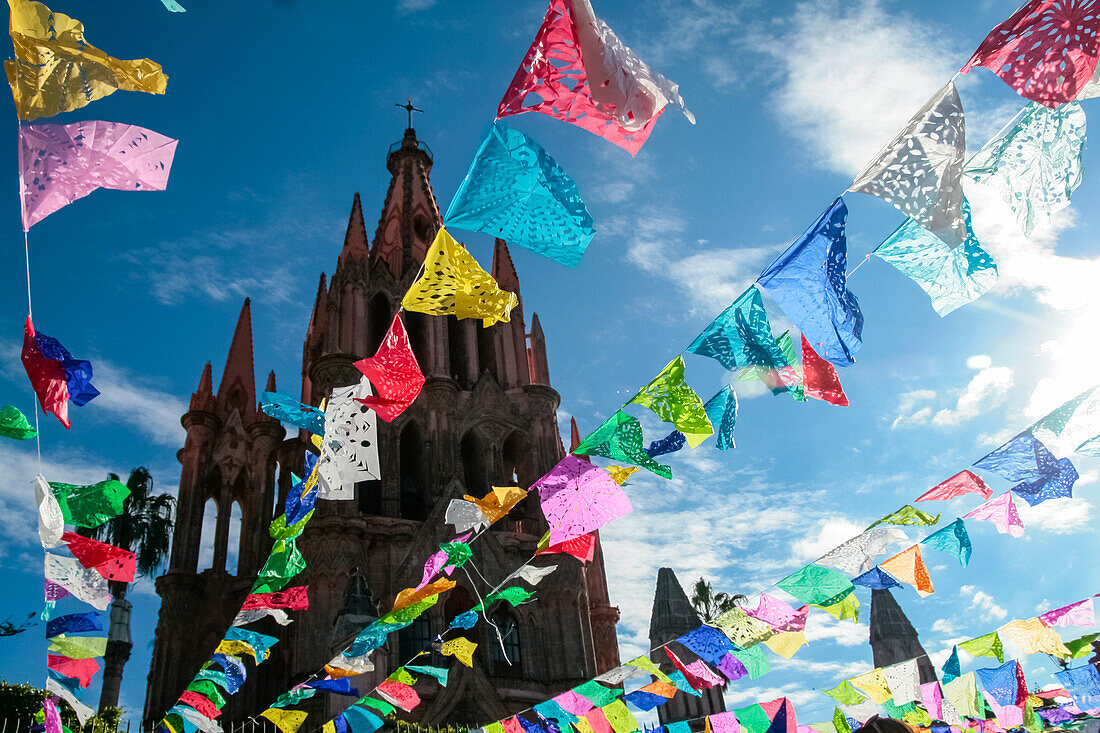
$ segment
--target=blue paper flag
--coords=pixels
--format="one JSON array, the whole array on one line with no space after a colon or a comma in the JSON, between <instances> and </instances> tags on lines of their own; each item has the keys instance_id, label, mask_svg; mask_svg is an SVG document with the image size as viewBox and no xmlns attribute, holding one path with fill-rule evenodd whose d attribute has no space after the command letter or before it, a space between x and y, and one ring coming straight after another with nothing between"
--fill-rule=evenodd
<instances>
[{"instance_id":1,"label":"blue paper flag","mask_svg":"<svg viewBox=\"0 0 1100 733\"><path fill-rule=\"evenodd\" d=\"M537 704L532 708L541 716L553 721L563 730L568 730L570 725L578 720L576 716L562 708L555 700L547 700L541 703Z\"/></svg>"},{"instance_id":2,"label":"blue paper flag","mask_svg":"<svg viewBox=\"0 0 1100 733\"><path fill-rule=\"evenodd\" d=\"M445 227L480 232L524 246L568 266L577 265L594 235L593 221L571 178L535 140L518 130L496 123L490 129L444 217Z\"/></svg>"},{"instance_id":3,"label":"blue paper flag","mask_svg":"<svg viewBox=\"0 0 1100 733\"><path fill-rule=\"evenodd\" d=\"M231 626L225 634L224 639L229 640L237 640L245 642L255 650L257 662L261 661L266 657L266 652L278 642L278 638L252 631L239 627Z\"/></svg>"},{"instance_id":4,"label":"blue paper flag","mask_svg":"<svg viewBox=\"0 0 1100 733\"><path fill-rule=\"evenodd\" d=\"M234 694L244 683L246 678L246 669L243 660L237 657L220 654L214 654L211 658L212 661L222 667L226 675L227 690L230 694Z\"/></svg>"},{"instance_id":5,"label":"blue paper flag","mask_svg":"<svg viewBox=\"0 0 1100 733\"><path fill-rule=\"evenodd\" d=\"M877 566L857 577L852 579L852 584L875 589L886 589L894 587L902 587L902 584L887 572Z\"/></svg>"},{"instance_id":6,"label":"blue paper flag","mask_svg":"<svg viewBox=\"0 0 1100 733\"><path fill-rule=\"evenodd\" d=\"M359 698L359 690L351 687L351 679L345 678L312 681L304 686L321 691L326 691L335 694Z\"/></svg>"},{"instance_id":7,"label":"blue paper flag","mask_svg":"<svg viewBox=\"0 0 1100 733\"><path fill-rule=\"evenodd\" d=\"M659 440L651 442L648 448L645 449L647 454L652 458L676 452L682 449L686 446L686 438L683 433L677 430L673 430L668 436Z\"/></svg>"},{"instance_id":8,"label":"blue paper flag","mask_svg":"<svg viewBox=\"0 0 1100 733\"><path fill-rule=\"evenodd\" d=\"M958 678L961 674L961 665L958 654L958 647L954 645L952 651L942 668L942 682L945 684Z\"/></svg>"},{"instance_id":9,"label":"blue paper flag","mask_svg":"<svg viewBox=\"0 0 1100 733\"><path fill-rule=\"evenodd\" d=\"M48 676L53 679L68 690L75 695L79 695L82 688L80 679L74 678L70 678L52 669L47 669Z\"/></svg>"},{"instance_id":10,"label":"blue paper flag","mask_svg":"<svg viewBox=\"0 0 1100 733\"><path fill-rule=\"evenodd\" d=\"M342 654L349 658L359 657L382 646L391 632L404 628L412 623L386 623L376 620L362 630Z\"/></svg>"},{"instance_id":11,"label":"blue paper flag","mask_svg":"<svg viewBox=\"0 0 1100 733\"><path fill-rule=\"evenodd\" d=\"M967 567L972 553L972 544L965 526L963 519L959 519L926 537L921 543L933 548L956 556L962 566Z\"/></svg>"},{"instance_id":12,"label":"blue paper flag","mask_svg":"<svg viewBox=\"0 0 1100 733\"><path fill-rule=\"evenodd\" d=\"M466 630L473 628L477 623L479 617L477 611L470 610L456 616L450 623L449 628L456 628Z\"/></svg>"},{"instance_id":13,"label":"blue paper flag","mask_svg":"<svg viewBox=\"0 0 1100 733\"><path fill-rule=\"evenodd\" d=\"M715 447L719 450L727 450L735 447L734 434L738 411L738 399L732 386L727 386L712 397L704 406L705 411L715 431Z\"/></svg>"},{"instance_id":14,"label":"blue paper flag","mask_svg":"<svg viewBox=\"0 0 1100 733\"><path fill-rule=\"evenodd\" d=\"M1046 447L1029 432L1023 432L977 461L972 466L995 473L1010 481L1033 481L1050 475L1056 471L1057 459Z\"/></svg>"},{"instance_id":15,"label":"blue paper flag","mask_svg":"<svg viewBox=\"0 0 1100 733\"><path fill-rule=\"evenodd\" d=\"M549 719L536 710L535 713L539 723L547 733L561 733L561 729L555 721ZM566 730L570 732L574 729L566 725Z\"/></svg>"},{"instance_id":16,"label":"blue paper flag","mask_svg":"<svg viewBox=\"0 0 1100 733\"><path fill-rule=\"evenodd\" d=\"M292 398L277 392L265 392L261 400L260 407L265 414L278 420L308 431L316 435L322 435L324 430L324 413L316 407L304 404Z\"/></svg>"},{"instance_id":17,"label":"blue paper flag","mask_svg":"<svg viewBox=\"0 0 1100 733\"><path fill-rule=\"evenodd\" d=\"M738 649L730 640L716 628L704 624L684 634L675 640L706 661L714 665L718 664L726 653Z\"/></svg>"},{"instance_id":18,"label":"blue paper flag","mask_svg":"<svg viewBox=\"0 0 1100 733\"><path fill-rule=\"evenodd\" d=\"M348 733L348 727L347 722L343 714L340 714L333 719L335 733Z\"/></svg>"},{"instance_id":19,"label":"blue paper flag","mask_svg":"<svg viewBox=\"0 0 1100 733\"><path fill-rule=\"evenodd\" d=\"M622 699L642 711L648 712L668 702L668 698L651 693L636 690L625 695Z\"/></svg>"},{"instance_id":20,"label":"blue paper flag","mask_svg":"<svg viewBox=\"0 0 1100 733\"><path fill-rule=\"evenodd\" d=\"M306 479L301 479L293 485L287 495L284 507L284 514L286 518L286 527L296 524L314 509L319 493L316 486L309 492L305 493L305 485L319 457L310 451L306 451L304 464Z\"/></svg>"},{"instance_id":21,"label":"blue paper flag","mask_svg":"<svg viewBox=\"0 0 1100 733\"><path fill-rule=\"evenodd\" d=\"M1018 692L1017 671L1018 664L1016 660L1010 660L995 668L983 668L975 671L979 687L991 696L1000 706L1016 705Z\"/></svg>"},{"instance_id":22,"label":"blue paper flag","mask_svg":"<svg viewBox=\"0 0 1100 733\"><path fill-rule=\"evenodd\" d=\"M352 705L346 709L343 713L349 733L371 733L383 727L383 720L371 712L358 705Z\"/></svg>"},{"instance_id":23,"label":"blue paper flag","mask_svg":"<svg viewBox=\"0 0 1100 733\"><path fill-rule=\"evenodd\" d=\"M963 244L953 248L913 219L908 219L885 241L873 253L887 262L914 281L929 295L933 307L941 317L981 296L994 286L998 278L998 271L994 260L979 244L971 229L969 204L964 196L962 207L967 236Z\"/></svg>"},{"instance_id":24,"label":"blue paper flag","mask_svg":"<svg viewBox=\"0 0 1100 733\"><path fill-rule=\"evenodd\" d=\"M848 366L854 362L853 356L860 349L863 318L857 299L846 287L846 240L844 232L847 210L842 198L838 198L800 238L760 274L758 282L764 286L821 357L838 366Z\"/></svg>"},{"instance_id":25,"label":"blue paper flag","mask_svg":"<svg viewBox=\"0 0 1100 733\"><path fill-rule=\"evenodd\" d=\"M1012 488L1012 491L1021 497L1031 506L1037 505L1049 499L1071 497L1073 487L1079 476L1078 472L1068 458L1059 459L1050 472L1032 481L1023 482Z\"/></svg>"},{"instance_id":26,"label":"blue paper flag","mask_svg":"<svg viewBox=\"0 0 1100 733\"><path fill-rule=\"evenodd\" d=\"M547 733L547 729L538 722L532 722L527 720L521 715L517 717L525 733Z\"/></svg>"},{"instance_id":27,"label":"blue paper flag","mask_svg":"<svg viewBox=\"0 0 1100 733\"><path fill-rule=\"evenodd\" d=\"M766 733L787 733L787 709L789 702L784 697L783 702L777 710L768 727Z\"/></svg>"},{"instance_id":28,"label":"blue paper flag","mask_svg":"<svg viewBox=\"0 0 1100 733\"><path fill-rule=\"evenodd\" d=\"M98 631L103 629L100 619L96 612L68 614L49 620L46 626L46 638L51 638L63 633L75 633L91 631Z\"/></svg>"},{"instance_id":29,"label":"blue paper flag","mask_svg":"<svg viewBox=\"0 0 1100 733\"><path fill-rule=\"evenodd\" d=\"M754 285L750 287L698 335L685 351L715 359L731 372L749 366L779 368L787 365L786 358L775 338L759 291Z\"/></svg>"},{"instance_id":30,"label":"blue paper flag","mask_svg":"<svg viewBox=\"0 0 1100 733\"><path fill-rule=\"evenodd\" d=\"M42 355L46 358L55 360L59 362L66 375L66 381L70 401L79 406L85 405L101 393L90 383L94 373L90 361L75 359L59 341L36 330L35 340Z\"/></svg>"},{"instance_id":31,"label":"blue paper flag","mask_svg":"<svg viewBox=\"0 0 1100 733\"><path fill-rule=\"evenodd\" d=\"M678 670L674 670L667 675L677 689L683 692L686 692L696 697L701 697L701 692L696 690L690 685L682 672Z\"/></svg>"},{"instance_id":32,"label":"blue paper flag","mask_svg":"<svg viewBox=\"0 0 1100 733\"><path fill-rule=\"evenodd\" d=\"M1100 707L1100 674L1095 665L1091 664L1054 673L1064 688L1072 695L1078 707L1084 710Z\"/></svg>"}]
</instances>

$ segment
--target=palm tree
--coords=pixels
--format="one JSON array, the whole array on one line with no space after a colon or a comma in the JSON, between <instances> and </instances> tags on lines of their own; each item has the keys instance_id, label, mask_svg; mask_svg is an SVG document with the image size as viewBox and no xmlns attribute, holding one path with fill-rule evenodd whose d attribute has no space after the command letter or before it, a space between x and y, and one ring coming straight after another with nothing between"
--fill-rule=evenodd
<instances>
[{"instance_id":1,"label":"palm tree","mask_svg":"<svg viewBox=\"0 0 1100 733\"><path fill-rule=\"evenodd\" d=\"M137 577L151 577L169 556L175 498L169 493L153 494L153 478L144 466L132 470L126 483L130 493L123 503L123 509L120 514L101 525L83 532L86 536L135 553ZM131 604L126 598L129 583L109 580L109 588L113 597L107 646L104 661L104 672L99 710L117 706L124 666L129 657L132 646L129 629ZM109 474L109 479L120 480L116 474Z\"/></svg>"},{"instance_id":2,"label":"palm tree","mask_svg":"<svg viewBox=\"0 0 1100 733\"><path fill-rule=\"evenodd\" d=\"M715 593L711 583L700 577L693 586L693 591L691 602L696 611L705 622L709 622L724 613L733 609L746 600L746 596L739 594Z\"/></svg>"}]
</instances>

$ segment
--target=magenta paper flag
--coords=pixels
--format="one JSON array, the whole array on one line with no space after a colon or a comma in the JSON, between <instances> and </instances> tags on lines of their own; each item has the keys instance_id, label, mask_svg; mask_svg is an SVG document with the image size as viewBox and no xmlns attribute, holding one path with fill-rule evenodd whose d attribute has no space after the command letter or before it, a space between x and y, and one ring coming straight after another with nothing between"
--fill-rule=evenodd
<instances>
[{"instance_id":1,"label":"magenta paper flag","mask_svg":"<svg viewBox=\"0 0 1100 733\"><path fill-rule=\"evenodd\" d=\"M935 719L940 720L943 715L943 708L942 704L943 700L942 693L938 681L934 681L920 685L920 691L923 704L928 713Z\"/></svg>"},{"instance_id":2,"label":"magenta paper flag","mask_svg":"<svg viewBox=\"0 0 1100 733\"><path fill-rule=\"evenodd\" d=\"M122 123L99 121L81 121L67 125L45 124L21 126L19 156L23 225L25 231L52 213L99 188L129 191L165 191L178 141L143 128Z\"/></svg>"},{"instance_id":3,"label":"magenta paper flag","mask_svg":"<svg viewBox=\"0 0 1100 733\"><path fill-rule=\"evenodd\" d=\"M767 594L762 593L755 609L746 612L751 616L766 623L775 630L787 632L798 631L804 631L808 615L808 605L796 609L783 601Z\"/></svg>"},{"instance_id":4,"label":"magenta paper flag","mask_svg":"<svg viewBox=\"0 0 1100 733\"><path fill-rule=\"evenodd\" d=\"M568 454L549 472L535 483L530 489L538 489L543 512L550 526L550 544L554 545L589 533L630 512L632 507L626 494L607 472L588 462Z\"/></svg>"},{"instance_id":5,"label":"magenta paper flag","mask_svg":"<svg viewBox=\"0 0 1100 733\"><path fill-rule=\"evenodd\" d=\"M945 480L914 500L915 502L926 501L947 501L969 493L979 493L983 499L989 499L992 495L992 491L980 477L968 470L964 470L959 473Z\"/></svg>"},{"instance_id":6,"label":"magenta paper flag","mask_svg":"<svg viewBox=\"0 0 1100 733\"><path fill-rule=\"evenodd\" d=\"M994 524L998 532L1010 534L1014 537L1021 537L1024 533L1024 526L1020 518L1012 497L1011 492L1006 492L1000 496L983 503L964 516L964 518L972 518L981 521L988 521Z\"/></svg>"},{"instance_id":7,"label":"magenta paper flag","mask_svg":"<svg viewBox=\"0 0 1100 733\"><path fill-rule=\"evenodd\" d=\"M577 126L602 137L636 155L669 101L684 107L676 85L651 69L623 44L607 24L595 16L588 0L551 0L545 19L498 107L497 119L529 111L536 111ZM694 118L684 109L685 115L694 123Z\"/></svg>"},{"instance_id":8,"label":"magenta paper flag","mask_svg":"<svg viewBox=\"0 0 1100 733\"><path fill-rule=\"evenodd\" d=\"M1090 627L1095 625L1094 601L1091 597L1086 599L1045 613L1039 616L1040 620L1046 625L1063 627L1074 626L1086 626Z\"/></svg>"}]
</instances>

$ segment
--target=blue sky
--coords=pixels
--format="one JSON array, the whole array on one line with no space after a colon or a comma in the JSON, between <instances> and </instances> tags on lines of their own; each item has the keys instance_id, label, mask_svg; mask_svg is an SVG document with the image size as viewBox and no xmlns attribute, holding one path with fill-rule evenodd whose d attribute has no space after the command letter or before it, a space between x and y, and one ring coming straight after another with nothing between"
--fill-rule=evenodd
<instances>
[{"instance_id":1,"label":"blue sky","mask_svg":"<svg viewBox=\"0 0 1100 733\"><path fill-rule=\"evenodd\" d=\"M65 117L135 123L181 140L167 193L100 192L43 220L30 234L36 325L94 364L102 397L75 412L72 431L43 420L43 458L48 479L83 483L145 463L164 490L176 489L183 434L178 421L208 359L218 379L242 299L252 296L258 382L273 368L283 389L295 392L305 331L319 272L334 268L354 191L362 193L368 228L372 232L388 183L384 154L404 128L404 113L392 107L410 95L427 112L414 123L436 158L431 180L444 210L546 10L542 1L410 0L368 2L191 3L187 15L168 14L156 0L55 1L53 8L84 20L89 40L119 58L155 58L171 76L165 97L119 93ZM580 129L533 114L508 121L535 137L574 176L599 231L582 263L574 270L514 247L526 310L541 315L564 425L573 414L587 433L663 367L843 190L866 161L961 66L989 29L1016 9L1012 0L958 2L666 0L658 4L603 0L596 11L653 67L679 83L697 126L670 110L636 159ZM969 183L977 235L1002 268L996 291L941 320L919 288L883 262L872 260L851 281L865 313L864 348L841 376L853 406L804 405L743 391L736 450L719 454L708 444L671 458L673 482L640 475L627 487L636 510L603 533L612 598L623 610L619 633L624 659L644 651L657 566L673 566L684 584L703 574L727 592L755 593L965 466L1095 380L1097 288L1095 152L1085 152L1086 177L1069 210L1025 240L995 194ZM1018 541L971 522L976 552L968 570L929 553L936 594L922 601L911 589L896 592L937 663L946 644L1100 591L1096 520L1097 462L1080 459L1076 496L1023 512L1028 534ZM732 685L726 697L733 706L790 694L804 722L825 718L829 700L811 689L870 668L866 623L840 625L814 618L808 647L764 679ZM41 556L33 528L33 445L0 443L0 556L6 588L0 618L40 608ZM0 151L12 185L0 204L8 245L0 249L0 399L30 412L31 397L18 357L25 303L13 143ZM1024 104L997 77L980 69L959 79L970 149L976 150ZM122 704L140 712L158 601L147 581L135 589L134 652L126 670ZM902 217L882 200L850 194L849 247L853 265L892 231ZM44 682L44 644L37 629L1 642L0 677ZM722 370L705 358L689 357L687 377L706 399L722 385ZM472 253L489 266L490 240L466 235ZM1040 683L1053 667L1044 659L1029 659L1026 669ZM649 439L667 429L639 411ZM951 518L976 502L959 500L944 509Z\"/></svg>"}]
</instances>

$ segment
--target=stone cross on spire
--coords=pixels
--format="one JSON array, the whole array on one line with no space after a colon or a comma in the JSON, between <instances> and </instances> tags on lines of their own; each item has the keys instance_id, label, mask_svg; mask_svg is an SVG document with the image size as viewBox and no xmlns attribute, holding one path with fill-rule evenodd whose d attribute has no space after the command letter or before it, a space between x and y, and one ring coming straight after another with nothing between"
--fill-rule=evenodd
<instances>
[{"instance_id":1,"label":"stone cross on spire","mask_svg":"<svg viewBox=\"0 0 1100 733\"><path fill-rule=\"evenodd\" d=\"M395 102L395 106L406 110L408 117L407 129L412 129L412 118L413 112L424 112L424 110L415 107L411 101L411 97L408 97L405 106Z\"/></svg>"}]
</instances>

